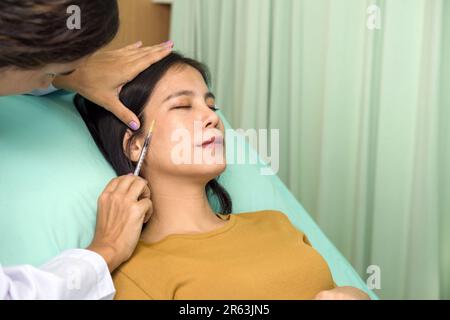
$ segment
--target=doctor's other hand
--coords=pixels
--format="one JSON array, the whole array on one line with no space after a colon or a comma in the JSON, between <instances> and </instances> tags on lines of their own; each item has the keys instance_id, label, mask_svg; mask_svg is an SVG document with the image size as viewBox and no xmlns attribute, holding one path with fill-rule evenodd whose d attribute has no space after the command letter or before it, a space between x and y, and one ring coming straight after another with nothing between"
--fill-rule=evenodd
<instances>
[{"instance_id":1,"label":"doctor's other hand","mask_svg":"<svg viewBox=\"0 0 450 320\"><path fill-rule=\"evenodd\" d=\"M150 191L147 181L140 177L132 175L127 175L115 178L108 183L103 192L98 199L97 220L95 233L93 241L87 249L95 252L101 255L107 263L110 272L114 271L117 267L130 258L139 240L143 225L149 220L153 211L152 203L150 199Z\"/></svg>"},{"instance_id":2,"label":"doctor's other hand","mask_svg":"<svg viewBox=\"0 0 450 320\"><path fill-rule=\"evenodd\" d=\"M370 300L370 297L363 291L357 288L349 286L343 286L341 287L337 287L333 289L329 290L325 290L320 292L315 296L315 300Z\"/></svg>"},{"instance_id":3,"label":"doctor's other hand","mask_svg":"<svg viewBox=\"0 0 450 320\"><path fill-rule=\"evenodd\" d=\"M158 45L149 47L142 47L142 43L138 42L120 49L108 51L98 51L86 59L75 71L68 75L62 76L58 76L54 79L53 84L56 88L64 89L77 92L86 98L103 107L112 113L129 127L133 130L137 130L140 126L139 118L119 101L119 93L124 85L132 80L140 73L169 54L172 50L173 44L172 40Z\"/></svg>"}]
</instances>

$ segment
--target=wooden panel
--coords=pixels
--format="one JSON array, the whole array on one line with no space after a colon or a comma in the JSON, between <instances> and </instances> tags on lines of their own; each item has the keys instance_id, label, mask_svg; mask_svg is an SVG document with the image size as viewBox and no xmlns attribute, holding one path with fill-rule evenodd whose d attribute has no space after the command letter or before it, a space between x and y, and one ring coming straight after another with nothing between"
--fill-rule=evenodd
<instances>
[{"instance_id":1,"label":"wooden panel","mask_svg":"<svg viewBox=\"0 0 450 320\"><path fill-rule=\"evenodd\" d=\"M153 0L118 0L120 13L121 24L119 32L114 40L107 47L108 49L119 48L137 41L142 40L145 45L151 45L160 43L168 40L170 24L170 5L153 3Z\"/></svg>"}]
</instances>

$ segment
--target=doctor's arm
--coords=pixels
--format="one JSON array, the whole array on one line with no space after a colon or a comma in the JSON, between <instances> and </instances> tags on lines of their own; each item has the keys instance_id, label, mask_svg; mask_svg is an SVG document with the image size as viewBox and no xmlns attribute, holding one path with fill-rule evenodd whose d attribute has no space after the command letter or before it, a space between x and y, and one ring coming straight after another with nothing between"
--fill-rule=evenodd
<instances>
[{"instance_id":1,"label":"doctor's arm","mask_svg":"<svg viewBox=\"0 0 450 320\"><path fill-rule=\"evenodd\" d=\"M40 268L36 268L29 265L0 268L0 300L26 300L49 299L53 300L60 299L112 299L115 293L115 291L109 271L106 262L101 256L91 250L73 249L64 252L44 265Z\"/></svg>"},{"instance_id":2,"label":"doctor's arm","mask_svg":"<svg viewBox=\"0 0 450 320\"><path fill-rule=\"evenodd\" d=\"M147 181L139 176L127 175L112 179L106 187L98 200L96 231L91 245L86 249L75 249L66 251L39 268L32 267L28 265L0 268L0 300L5 299L112 299L115 292L110 273L115 270L118 266L130 258L138 242L143 224L149 220L153 210Z\"/></svg>"}]
</instances>

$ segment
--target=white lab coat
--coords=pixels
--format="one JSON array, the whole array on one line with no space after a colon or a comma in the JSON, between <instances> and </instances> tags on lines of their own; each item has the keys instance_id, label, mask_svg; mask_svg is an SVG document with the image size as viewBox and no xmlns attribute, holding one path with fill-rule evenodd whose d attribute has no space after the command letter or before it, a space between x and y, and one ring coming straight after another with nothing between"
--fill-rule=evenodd
<instances>
[{"instance_id":1,"label":"white lab coat","mask_svg":"<svg viewBox=\"0 0 450 320\"><path fill-rule=\"evenodd\" d=\"M62 253L38 269L29 265L0 268L0 300L34 299L69 300L75 299L79 300L90 299L113 299L115 292L113 282L106 263L102 257L96 253L92 251L80 249L72 249Z\"/></svg>"}]
</instances>

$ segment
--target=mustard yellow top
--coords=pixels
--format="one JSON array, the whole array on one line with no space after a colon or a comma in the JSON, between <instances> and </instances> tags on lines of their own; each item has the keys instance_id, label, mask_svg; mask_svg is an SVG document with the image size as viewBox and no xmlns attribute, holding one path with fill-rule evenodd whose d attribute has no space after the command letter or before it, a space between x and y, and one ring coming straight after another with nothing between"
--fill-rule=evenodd
<instances>
[{"instance_id":1,"label":"mustard yellow top","mask_svg":"<svg viewBox=\"0 0 450 320\"><path fill-rule=\"evenodd\" d=\"M229 221L219 228L206 233L182 235L178 234L170 235L159 241L151 244L139 243L135 252L131 259L120 267L113 275L116 292L115 299L202 299L209 300L224 299L312 299L320 291L336 287L326 262L310 244L305 235L294 227L283 213L276 211L260 211L247 213L219 215Z\"/></svg>"}]
</instances>

